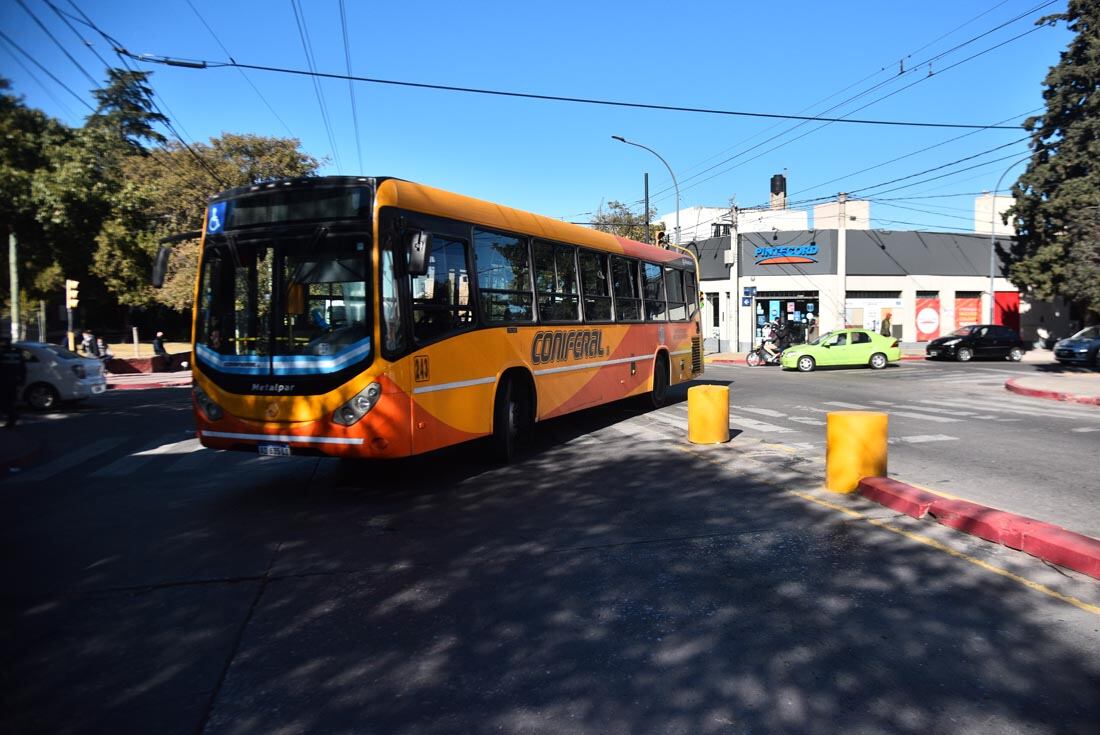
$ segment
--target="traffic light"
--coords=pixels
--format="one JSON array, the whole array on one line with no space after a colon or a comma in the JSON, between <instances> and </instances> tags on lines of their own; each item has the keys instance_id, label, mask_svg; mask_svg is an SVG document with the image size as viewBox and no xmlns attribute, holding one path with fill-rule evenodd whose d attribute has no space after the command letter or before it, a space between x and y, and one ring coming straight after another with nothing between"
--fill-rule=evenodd
<instances>
[{"instance_id":1,"label":"traffic light","mask_svg":"<svg viewBox=\"0 0 1100 735\"><path fill-rule=\"evenodd\" d=\"M79 300L79 282L74 280L67 279L65 282L65 289L66 307L69 309L74 309L78 306Z\"/></svg>"}]
</instances>

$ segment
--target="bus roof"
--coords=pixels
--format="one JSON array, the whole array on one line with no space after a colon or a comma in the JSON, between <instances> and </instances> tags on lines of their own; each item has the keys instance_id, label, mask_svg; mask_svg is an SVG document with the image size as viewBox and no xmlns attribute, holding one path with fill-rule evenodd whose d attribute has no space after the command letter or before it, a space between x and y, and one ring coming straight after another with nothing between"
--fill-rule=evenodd
<instances>
[{"instance_id":1,"label":"bus roof","mask_svg":"<svg viewBox=\"0 0 1100 735\"><path fill-rule=\"evenodd\" d=\"M275 190L293 190L370 184L375 187L377 206L399 206L430 214L560 242L566 242L662 263L673 264L694 269L693 259L684 254L544 216L393 177L326 176L286 179L230 189L211 196L210 202L228 200Z\"/></svg>"}]
</instances>

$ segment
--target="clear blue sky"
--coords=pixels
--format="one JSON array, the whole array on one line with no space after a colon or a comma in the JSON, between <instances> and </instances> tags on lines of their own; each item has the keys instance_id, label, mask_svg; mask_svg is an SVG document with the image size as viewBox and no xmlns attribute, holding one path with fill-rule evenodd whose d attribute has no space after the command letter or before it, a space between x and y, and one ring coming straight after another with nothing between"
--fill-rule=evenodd
<instances>
[{"instance_id":1,"label":"clear blue sky","mask_svg":"<svg viewBox=\"0 0 1100 735\"><path fill-rule=\"evenodd\" d=\"M1063 25L1033 31L1035 18L1065 10L1065 0L958 0L753 3L716 2L423 2L386 3L346 0L352 73L376 78L552 95L726 110L985 125L1022 122L1024 114L1042 108L1042 80L1071 37ZM682 206L755 206L767 201L770 175L786 170L791 201L829 196L916 173L1024 138L1023 130L985 130L861 174L849 174L960 136L971 131L811 123L794 122L541 101L356 83L360 164L347 81L321 81L336 147L330 146L311 79L258 71L245 71L277 116L235 68L198 70L138 64L155 72L151 81L159 100L186 139L203 141L224 131L298 137L306 151L328 161L321 173L398 176L567 220L584 222L603 201L640 202L643 172L649 171L653 203L661 214L675 209L670 180L661 162L645 151L610 140L616 133L655 149L671 164L680 182ZM972 229L972 196L909 199L990 190L1009 164L1028 153L1023 142L934 173L870 191L875 225L892 229ZM225 61L226 54L186 0L73 0L95 23L135 53ZM308 68L290 0L190 0L237 62L300 69ZM0 6L0 28L81 97L90 102L89 81L14 0ZM17 63L17 53L0 41L0 71L31 104L75 126L88 109L21 56L38 81ZM339 0L300 0L319 71L346 71ZM97 81L104 65L42 0L22 0ZM118 63L108 43L83 24L69 20L106 61ZM984 163L966 172L914 186L925 178ZM78 15L69 0L51 0L60 11ZM826 113L827 108L878 85L877 89ZM1025 17L950 51L1024 13Z\"/></svg>"}]
</instances>

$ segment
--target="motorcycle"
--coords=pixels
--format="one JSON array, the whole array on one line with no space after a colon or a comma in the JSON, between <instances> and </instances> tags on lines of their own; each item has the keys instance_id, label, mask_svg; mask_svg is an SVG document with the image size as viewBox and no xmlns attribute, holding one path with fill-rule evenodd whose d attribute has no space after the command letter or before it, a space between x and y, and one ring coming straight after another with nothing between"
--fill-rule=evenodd
<instances>
[{"instance_id":1,"label":"motorcycle","mask_svg":"<svg viewBox=\"0 0 1100 735\"><path fill-rule=\"evenodd\" d=\"M751 367L755 367L763 365L775 365L780 364L780 358L782 353L779 349L775 353L771 353L764 349L762 344L746 354L746 363Z\"/></svg>"}]
</instances>

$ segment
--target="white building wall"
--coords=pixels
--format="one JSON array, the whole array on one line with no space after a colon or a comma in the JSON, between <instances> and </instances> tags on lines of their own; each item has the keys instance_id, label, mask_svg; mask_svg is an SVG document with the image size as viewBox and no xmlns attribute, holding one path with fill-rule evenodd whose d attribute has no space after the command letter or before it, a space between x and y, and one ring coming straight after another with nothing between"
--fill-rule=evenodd
<instances>
[{"instance_id":1,"label":"white building wall","mask_svg":"<svg viewBox=\"0 0 1100 735\"><path fill-rule=\"evenodd\" d=\"M739 233L769 232L773 230L784 231L792 231L809 230L808 212L804 210L790 209L738 209L737 228Z\"/></svg>"},{"instance_id":2,"label":"white building wall","mask_svg":"<svg viewBox=\"0 0 1100 735\"><path fill-rule=\"evenodd\" d=\"M741 233L778 231L790 231L807 230L809 222L808 211L802 210L778 209L746 209L737 211L737 230ZM729 208L695 206L680 210L681 242L685 243L709 238L713 236L713 227L716 222L726 225L731 223L731 212ZM661 215L658 219L663 225L671 238L676 225L676 212Z\"/></svg>"},{"instance_id":3,"label":"white building wall","mask_svg":"<svg viewBox=\"0 0 1100 735\"><path fill-rule=\"evenodd\" d=\"M992 222L994 235L1014 236L1015 232L1011 219L1007 225L1002 220L1002 216L1014 203L1014 198L1001 195L995 196L987 193L974 199L974 233L990 234L990 227Z\"/></svg>"},{"instance_id":4,"label":"white building wall","mask_svg":"<svg viewBox=\"0 0 1100 735\"><path fill-rule=\"evenodd\" d=\"M847 229L854 229L863 230L870 229L870 202L865 200L847 200L844 204ZM813 227L818 230L825 229L840 229L840 203L835 201L816 205L813 210Z\"/></svg>"}]
</instances>

